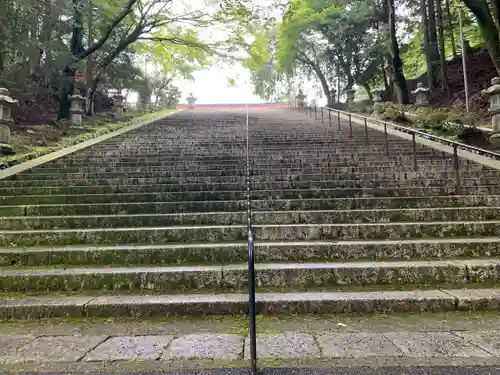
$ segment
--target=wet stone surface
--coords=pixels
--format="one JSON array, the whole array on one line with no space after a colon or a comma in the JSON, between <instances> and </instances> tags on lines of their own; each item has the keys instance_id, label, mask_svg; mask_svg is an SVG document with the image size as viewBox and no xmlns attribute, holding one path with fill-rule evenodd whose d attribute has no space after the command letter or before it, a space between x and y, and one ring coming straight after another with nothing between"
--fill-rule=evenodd
<instances>
[{"instance_id":1,"label":"wet stone surface","mask_svg":"<svg viewBox=\"0 0 500 375\"><path fill-rule=\"evenodd\" d=\"M330 333L322 335L318 335L316 339L322 351L322 356L329 357L360 357L383 356L404 356L404 353L399 349L386 337L381 333L360 332L358 333Z\"/></svg>"},{"instance_id":2,"label":"wet stone surface","mask_svg":"<svg viewBox=\"0 0 500 375\"><path fill-rule=\"evenodd\" d=\"M238 335L226 334L193 334L183 336L172 341L162 357L163 359L176 358L209 358L216 359L235 360L241 358L243 354L243 337Z\"/></svg>"},{"instance_id":3,"label":"wet stone surface","mask_svg":"<svg viewBox=\"0 0 500 375\"><path fill-rule=\"evenodd\" d=\"M320 357L320 350L312 335L294 332L288 332L290 333L274 334L263 334L257 336L257 348L258 356L262 358L271 358L269 357L284 358L311 357ZM245 359L250 359L250 341L247 337L245 341Z\"/></svg>"},{"instance_id":4,"label":"wet stone surface","mask_svg":"<svg viewBox=\"0 0 500 375\"><path fill-rule=\"evenodd\" d=\"M457 336L450 332L416 332L412 333L404 332L388 333L384 335L388 338L409 357L458 357L462 358L467 357L491 357L491 354L472 344L467 342L464 338Z\"/></svg>"},{"instance_id":5,"label":"wet stone surface","mask_svg":"<svg viewBox=\"0 0 500 375\"><path fill-rule=\"evenodd\" d=\"M103 343L86 355L84 359L86 361L105 361L128 360L155 360L159 358L168 344L173 340L174 336L131 336L129 337L113 337Z\"/></svg>"},{"instance_id":6,"label":"wet stone surface","mask_svg":"<svg viewBox=\"0 0 500 375\"><path fill-rule=\"evenodd\" d=\"M108 336L48 336L46 337L40 337L19 348L17 351L10 353L6 356L0 359L2 363L21 362L75 362L79 360L88 352L93 349L105 340Z\"/></svg>"}]
</instances>

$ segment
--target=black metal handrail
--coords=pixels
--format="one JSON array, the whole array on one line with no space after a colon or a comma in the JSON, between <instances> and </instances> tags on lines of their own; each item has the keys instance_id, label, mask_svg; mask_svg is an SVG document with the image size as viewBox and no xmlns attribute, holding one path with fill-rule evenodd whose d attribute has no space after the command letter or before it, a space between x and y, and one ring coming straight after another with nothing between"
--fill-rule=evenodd
<instances>
[{"instance_id":1,"label":"black metal handrail","mask_svg":"<svg viewBox=\"0 0 500 375\"><path fill-rule=\"evenodd\" d=\"M455 194L459 195L461 190L460 171L459 173L460 166L458 152L459 149L465 150L471 152L494 159L500 160L500 154L498 153L470 145L465 144L417 130L400 125L359 114L344 111L328 107L321 107L322 114L324 109L328 110L329 114L329 126L332 127L332 119L331 112L337 112L337 117L338 131L341 131L341 125L340 118L341 114L348 117L349 131L349 136L353 137L352 117L362 119L364 123L366 144L369 144L368 122L383 125L384 133L384 142L385 154L389 155L388 127L411 135L413 160L413 170L417 172L418 168L417 147L416 136L452 147L453 161L453 167L455 174ZM307 114L309 108L309 115L312 119L312 106L298 107ZM315 115L317 111L316 106L314 111ZM324 121L323 114L321 121Z\"/></svg>"},{"instance_id":2,"label":"black metal handrail","mask_svg":"<svg viewBox=\"0 0 500 375\"><path fill-rule=\"evenodd\" d=\"M250 325L249 329L250 337L250 366L253 374L257 374L256 332L256 314L255 291L255 271L254 248L254 241L252 225L251 196L251 171L250 154L249 131L249 124L248 113L247 111L246 128L246 173L247 195L247 210L248 260L248 273L249 295L249 315Z\"/></svg>"},{"instance_id":3,"label":"black metal handrail","mask_svg":"<svg viewBox=\"0 0 500 375\"><path fill-rule=\"evenodd\" d=\"M418 130L410 128L400 125L371 117L327 107L321 107L330 112L336 112L340 117L340 114L349 117L350 126L352 126L350 119L352 117L379 124L390 127L397 130L424 138L447 145L451 147L470 151L482 155L497 159L500 159L500 153L498 153L480 148L475 146L465 144ZM311 107L310 112L312 115L312 106L304 106L303 108L307 114L307 108Z\"/></svg>"}]
</instances>

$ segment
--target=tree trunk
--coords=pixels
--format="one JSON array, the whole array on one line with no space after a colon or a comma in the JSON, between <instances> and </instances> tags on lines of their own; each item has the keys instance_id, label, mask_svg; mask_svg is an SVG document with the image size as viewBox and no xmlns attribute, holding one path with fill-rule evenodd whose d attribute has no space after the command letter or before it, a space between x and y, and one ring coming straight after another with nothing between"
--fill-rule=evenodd
<instances>
[{"instance_id":1,"label":"tree trunk","mask_svg":"<svg viewBox=\"0 0 500 375\"><path fill-rule=\"evenodd\" d=\"M442 9L441 0L436 0L437 22L438 28L439 42L440 58L441 80L441 88L446 94L450 92L448 77L446 58L445 43L444 26Z\"/></svg>"},{"instance_id":2,"label":"tree trunk","mask_svg":"<svg viewBox=\"0 0 500 375\"><path fill-rule=\"evenodd\" d=\"M397 100L399 104L409 104L409 97L406 80L404 75L402 62L400 55L399 47L396 32L396 18L394 0L387 0L388 10L390 45L392 72L392 79L396 90Z\"/></svg>"},{"instance_id":3,"label":"tree trunk","mask_svg":"<svg viewBox=\"0 0 500 375\"><path fill-rule=\"evenodd\" d=\"M475 16L483 35L491 59L496 69L499 76L500 76L500 37L498 29L489 8L488 3L484 0L463 0L467 6Z\"/></svg>"},{"instance_id":4,"label":"tree trunk","mask_svg":"<svg viewBox=\"0 0 500 375\"><path fill-rule=\"evenodd\" d=\"M436 87L436 69L438 65L440 60L440 56L438 46L438 42L436 21L436 17L435 2L440 0L427 0L427 12L428 26L429 48L429 54L431 66L432 76L432 85L428 86L432 89Z\"/></svg>"},{"instance_id":5,"label":"tree trunk","mask_svg":"<svg viewBox=\"0 0 500 375\"><path fill-rule=\"evenodd\" d=\"M6 26L7 22L6 18L7 12L7 5L6 0L0 0L0 77L2 76L5 66L5 56L6 50L7 30Z\"/></svg>"},{"instance_id":6,"label":"tree trunk","mask_svg":"<svg viewBox=\"0 0 500 375\"><path fill-rule=\"evenodd\" d=\"M95 98L97 90L98 85L101 77L100 72L97 76L92 79L92 84L90 87L88 98L89 98L89 104L87 108L87 116L93 116L95 113L94 109L95 107Z\"/></svg>"},{"instance_id":7,"label":"tree trunk","mask_svg":"<svg viewBox=\"0 0 500 375\"><path fill-rule=\"evenodd\" d=\"M452 52L454 60L457 56L458 56L456 47L455 42L454 30L451 12L450 0L445 0L446 13L448 24L448 30L450 34L450 43L452 47Z\"/></svg>"},{"instance_id":8,"label":"tree trunk","mask_svg":"<svg viewBox=\"0 0 500 375\"><path fill-rule=\"evenodd\" d=\"M428 87L432 90L434 87L435 78L434 80L434 72L432 68L432 52L430 48L429 33L429 27L427 11L427 0L421 0L421 17L423 32L423 46L426 59L427 81Z\"/></svg>"},{"instance_id":9,"label":"tree trunk","mask_svg":"<svg viewBox=\"0 0 500 375\"><path fill-rule=\"evenodd\" d=\"M366 91L370 101L373 102L373 95L371 91L371 89L368 83L363 83L362 85Z\"/></svg>"},{"instance_id":10,"label":"tree trunk","mask_svg":"<svg viewBox=\"0 0 500 375\"><path fill-rule=\"evenodd\" d=\"M88 99L89 105L86 112L90 112L89 116L93 115L93 101L92 94L95 90L91 88L96 87L93 84L92 78L94 74L93 69L94 61L94 57L92 54L87 57L86 71L87 87L91 87L90 94ZM87 40L87 45L92 45L94 37L93 34L93 9L92 2L93 1L89 0L87 14L88 31Z\"/></svg>"},{"instance_id":11,"label":"tree trunk","mask_svg":"<svg viewBox=\"0 0 500 375\"><path fill-rule=\"evenodd\" d=\"M63 70L63 77L61 81L60 87L59 108L57 119L59 120L66 119L70 119L70 106L71 104L70 95L72 95L74 89L75 71L75 67L67 65Z\"/></svg>"}]
</instances>

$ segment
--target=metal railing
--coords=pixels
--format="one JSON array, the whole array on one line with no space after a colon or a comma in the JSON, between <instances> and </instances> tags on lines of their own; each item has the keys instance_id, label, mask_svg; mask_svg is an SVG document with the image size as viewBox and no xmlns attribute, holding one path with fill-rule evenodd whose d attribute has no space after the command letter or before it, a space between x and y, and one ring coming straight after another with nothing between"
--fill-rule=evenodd
<instances>
[{"instance_id":1,"label":"metal railing","mask_svg":"<svg viewBox=\"0 0 500 375\"><path fill-rule=\"evenodd\" d=\"M253 375L257 373L256 333L256 314L255 291L255 271L254 248L254 241L252 225L251 196L251 172L250 153L249 130L249 123L248 112L247 110L246 129L246 173L247 195L247 212L248 256L248 273L249 295L249 316L250 352L250 367Z\"/></svg>"},{"instance_id":2,"label":"metal railing","mask_svg":"<svg viewBox=\"0 0 500 375\"><path fill-rule=\"evenodd\" d=\"M378 125L383 125L385 155L389 154L388 128L400 131L411 135L413 162L413 167L414 171L418 171L417 147L416 136L443 144L452 148L453 160L453 168L455 172L456 186L455 193L460 195L461 183L460 185L459 160L458 151L459 149L475 153L476 154L498 160L500 160L500 154L492 151L487 150L474 146L465 144L431 134L425 132L375 118L328 107L321 107L321 120L324 122L323 110L328 110L329 127L332 127L332 112L337 114L337 121L338 131L341 132L341 115L347 117L349 129L349 137L353 136L352 118L362 119L365 130L365 137L367 144L369 143L368 126L368 122ZM314 111L314 116L317 121L317 107L308 106L299 107L295 107L306 113L312 118Z\"/></svg>"}]
</instances>

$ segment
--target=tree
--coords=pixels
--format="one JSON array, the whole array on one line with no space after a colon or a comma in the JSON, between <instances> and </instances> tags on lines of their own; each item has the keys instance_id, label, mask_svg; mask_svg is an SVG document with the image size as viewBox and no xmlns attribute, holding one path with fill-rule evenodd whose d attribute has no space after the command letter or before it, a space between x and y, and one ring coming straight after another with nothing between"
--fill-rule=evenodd
<instances>
[{"instance_id":1,"label":"tree","mask_svg":"<svg viewBox=\"0 0 500 375\"><path fill-rule=\"evenodd\" d=\"M489 54L498 74L500 75L500 24L499 26L500 18L500 0L493 0L490 2L487 0L462 0L465 4L475 16L487 47Z\"/></svg>"}]
</instances>

